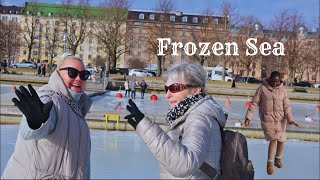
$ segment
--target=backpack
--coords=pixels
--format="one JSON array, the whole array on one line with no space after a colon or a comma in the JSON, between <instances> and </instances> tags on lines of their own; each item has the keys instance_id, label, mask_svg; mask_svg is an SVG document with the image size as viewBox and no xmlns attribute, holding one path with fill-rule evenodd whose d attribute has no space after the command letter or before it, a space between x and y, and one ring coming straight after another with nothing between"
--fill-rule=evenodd
<instances>
[{"instance_id":1,"label":"backpack","mask_svg":"<svg viewBox=\"0 0 320 180\"><path fill-rule=\"evenodd\" d=\"M211 166L205 162L201 165L200 169L210 177L214 179L229 180L254 180L254 170L252 162L248 158L248 150L246 138L243 134L229 130L224 130L220 127L222 139L222 146L220 163L221 165L221 174L217 171ZM227 119L227 114L226 117Z\"/></svg>"}]
</instances>

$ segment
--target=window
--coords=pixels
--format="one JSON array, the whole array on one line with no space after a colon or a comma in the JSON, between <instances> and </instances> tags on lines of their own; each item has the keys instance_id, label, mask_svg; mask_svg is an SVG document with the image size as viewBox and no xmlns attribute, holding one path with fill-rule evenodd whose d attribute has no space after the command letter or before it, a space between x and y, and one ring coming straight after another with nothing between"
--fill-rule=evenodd
<instances>
[{"instance_id":1,"label":"window","mask_svg":"<svg viewBox=\"0 0 320 180\"><path fill-rule=\"evenodd\" d=\"M129 51L129 55L134 56L134 55L133 51Z\"/></svg>"},{"instance_id":2,"label":"window","mask_svg":"<svg viewBox=\"0 0 320 180\"><path fill-rule=\"evenodd\" d=\"M164 15L162 13L159 18L160 21L163 21L164 19Z\"/></svg>"},{"instance_id":3,"label":"window","mask_svg":"<svg viewBox=\"0 0 320 180\"><path fill-rule=\"evenodd\" d=\"M130 28L130 32L133 33L134 33L134 28Z\"/></svg>"},{"instance_id":4,"label":"window","mask_svg":"<svg viewBox=\"0 0 320 180\"><path fill-rule=\"evenodd\" d=\"M83 51L83 46L80 46L80 51Z\"/></svg>"},{"instance_id":5,"label":"window","mask_svg":"<svg viewBox=\"0 0 320 180\"><path fill-rule=\"evenodd\" d=\"M198 17L193 17L192 21L194 22L192 23L198 23Z\"/></svg>"},{"instance_id":6,"label":"window","mask_svg":"<svg viewBox=\"0 0 320 180\"><path fill-rule=\"evenodd\" d=\"M182 22L187 22L188 21L188 17L187 16L183 16L185 17L182 17Z\"/></svg>"},{"instance_id":7,"label":"window","mask_svg":"<svg viewBox=\"0 0 320 180\"><path fill-rule=\"evenodd\" d=\"M154 14L150 14L149 17L150 20L154 20L155 18Z\"/></svg>"},{"instance_id":8,"label":"window","mask_svg":"<svg viewBox=\"0 0 320 180\"><path fill-rule=\"evenodd\" d=\"M203 23L206 24L208 23L208 18L206 17L207 18L203 18Z\"/></svg>"},{"instance_id":9,"label":"window","mask_svg":"<svg viewBox=\"0 0 320 180\"><path fill-rule=\"evenodd\" d=\"M142 33L142 28L139 28L139 33Z\"/></svg>"},{"instance_id":10,"label":"window","mask_svg":"<svg viewBox=\"0 0 320 180\"><path fill-rule=\"evenodd\" d=\"M89 38L89 42L90 44L93 43L93 39L91 38Z\"/></svg>"},{"instance_id":11,"label":"window","mask_svg":"<svg viewBox=\"0 0 320 180\"><path fill-rule=\"evenodd\" d=\"M141 51L138 51L138 56L141 57L141 53L142 55Z\"/></svg>"},{"instance_id":12,"label":"window","mask_svg":"<svg viewBox=\"0 0 320 180\"><path fill-rule=\"evenodd\" d=\"M142 44L138 44L138 48L142 48Z\"/></svg>"},{"instance_id":13,"label":"window","mask_svg":"<svg viewBox=\"0 0 320 180\"><path fill-rule=\"evenodd\" d=\"M134 48L134 44L130 44L130 48Z\"/></svg>"},{"instance_id":14,"label":"window","mask_svg":"<svg viewBox=\"0 0 320 180\"><path fill-rule=\"evenodd\" d=\"M142 40L142 36L140 36L139 35L138 40Z\"/></svg>"},{"instance_id":15,"label":"window","mask_svg":"<svg viewBox=\"0 0 320 180\"><path fill-rule=\"evenodd\" d=\"M215 24L218 24L219 21L218 18L215 18L214 20Z\"/></svg>"},{"instance_id":16,"label":"window","mask_svg":"<svg viewBox=\"0 0 320 180\"><path fill-rule=\"evenodd\" d=\"M182 33L182 36L186 37L184 36L186 36L186 32L184 30Z\"/></svg>"},{"instance_id":17,"label":"window","mask_svg":"<svg viewBox=\"0 0 320 180\"><path fill-rule=\"evenodd\" d=\"M33 55L38 55L38 51L33 51Z\"/></svg>"},{"instance_id":18,"label":"window","mask_svg":"<svg viewBox=\"0 0 320 180\"><path fill-rule=\"evenodd\" d=\"M94 49L90 46L89 49L90 52Z\"/></svg>"},{"instance_id":19,"label":"window","mask_svg":"<svg viewBox=\"0 0 320 180\"><path fill-rule=\"evenodd\" d=\"M134 38L134 36L130 36L130 40L133 40Z\"/></svg>"},{"instance_id":20,"label":"window","mask_svg":"<svg viewBox=\"0 0 320 180\"><path fill-rule=\"evenodd\" d=\"M91 59L92 57L92 55L88 55L88 59Z\"/></svg>"},{"instance_id":21,"label":"window","mask_svg":"<svg viewBox=\"0 0 320 180\"><path fill-rule=\"evenodd\" d=\"M139 15L139 19L143 20L144 18L144 14L142 13L140 14Z\"/></svg>"},{"instance_id":22,"label":"window","mask_svg":"<svg viewBox=\"0 0 320 180\"><path fill-rule=\"evenodd\" d=\"M25 50L23 50L23 55L26 55L27 53L27 51Z\"/></svg>"},{"instance_id":23,"label":"window","mask_svg":"<svg viewBox=\"0 0 320 180\"><path fill-rule=\"evenodd\" d=\"M174 22L175 20L175 16L170 16L170 21Z\"/></svg>"},{"instance_id":24,"label":"window","mask_svg":"<svg viewBox=\"0 0 320 180\"><path fill-rule=\"evenodd\" d=\"M19 21L18 20L18 18L16 17L12 17L12 21L15 22Z\"/></svg>"},{"instance_id":25,"label":"window","mask_svg":"<svg viewBox=\"0 0 320 180\"><path fill-rule=\"evenodd\" d=\"M8 17L6 16L2 16L2 21L6 22L8 19Z\"/></svg>"}]
</instances>

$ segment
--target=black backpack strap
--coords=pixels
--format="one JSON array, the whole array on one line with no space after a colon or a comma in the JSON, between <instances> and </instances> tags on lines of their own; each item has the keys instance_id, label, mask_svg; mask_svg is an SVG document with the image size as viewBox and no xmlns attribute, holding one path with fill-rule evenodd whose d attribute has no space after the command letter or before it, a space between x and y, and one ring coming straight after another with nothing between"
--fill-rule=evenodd
<instances>
[{"instance_id":1,"label":"black backpack strap","mask_svg":"<svg viewBox=\"0 0 320 180\"><path fill-rule=\"evenodd\" d=\"M215 180L216 180L220 179L221 175L217 170L207 163L205 162L203 162L203 163L199 169L209 176L210 177ZM220 128L221 135L222 137L223 130L223 126L222 128L219 124ZM228 118L228 114L226 113L224 113L226 119Z\"/></svg>"},{"instance_id":2,"label":"black backpack strap","mask_svg":"<svg viewBox=\"0 0 320 180\"><path fill-rule=\"evenodd\" d=\"M205 162L201 165L200 170L202 171L210 177L215 180L216 180L220 179L221 175L217 170L207 163Z\"/></svg>"}]
</instances>

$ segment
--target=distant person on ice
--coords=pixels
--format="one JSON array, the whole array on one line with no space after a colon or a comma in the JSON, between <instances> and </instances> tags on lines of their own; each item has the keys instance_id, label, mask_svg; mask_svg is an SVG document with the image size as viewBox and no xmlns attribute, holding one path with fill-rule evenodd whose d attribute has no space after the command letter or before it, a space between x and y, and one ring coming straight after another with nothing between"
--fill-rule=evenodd
<instances>
[{"instance_id":1,"label":"distant person on ice","mask_svg":"<svg viewBox=\"0 0 320 180\"><path fill-rule=\"evenodd\" d=\"M90 108L92 103L91 98L84 93L85 86L91 73L85 69L82 59L69 55L64 55L58 63L58 67L52 74L47 84L39 88L36 92L32 86L28 85L29 92L25 87L21 86L15 91L17 98L11 99L23 114L14 151L7 164L2 176L3 179L90 179L90 155L91 147L90 132L85 117Z\"/></svg>"},{"instance_id":2,"label":"distant person on ice","mask_svg":"<svg viewBox=\"0 0 320 180\"><path fill-rule=\"evenodd\" d=\"M245 118L245 126L248 126L257 107L259 106L259 113L261 122L261 126L267 141L270 141L268 151L267 169L267 173L270 175L274 174L273 165L279 168L283 168L283 165L281 161L281 157L286 139L286 124L294 125L298 127L300 126L294 121L290 104L287 94L280 77L280 73L277 71L273 71L268 79L264 79L261 86L257 89L255 94L251 101L250 107L248 109ZM274 158L275 149L277 151Z\"/></svg>"}]
</instances>

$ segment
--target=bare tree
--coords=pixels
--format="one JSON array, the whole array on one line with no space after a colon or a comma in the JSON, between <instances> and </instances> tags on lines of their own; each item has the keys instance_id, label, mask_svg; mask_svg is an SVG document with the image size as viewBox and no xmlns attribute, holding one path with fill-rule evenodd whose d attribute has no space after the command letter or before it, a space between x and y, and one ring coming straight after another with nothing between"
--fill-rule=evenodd
<instances>
[{"instance_id":1,"label":"bare tree","mask_svg":"<svg viewBox=\"0 0 320 180\"><path fill-rule=\"evenodd\" d=\"M138 58L130 58L128 61L128 66L129 68L138 69L144 69L146 66L146 62Z\"/></svg>"},{"instance_id":2,"label":"bare tree","mask_svg":"<svg viewBox=\"0 0 320 180\"><path fill-rule=\"evenodd\" d=\"M148 50L147 48L147 53L154 54L157 58L157 76L161 76L162 74L163 65L165 62L165 58L169 53L170 55L170 49L172 48L168 48L168 50L164 50L164 56L158 55L158 45L157 38L173 38L175 34L175 31L174 24L170 23L170 15L169 13L173 11L174 7L174 1L172 0L159 0L156 8L156 12L159 13L158 19L155 19L155 22L151 23L148 24L147 31L147 35L146 39L147 43Z\"/></svg>"},{"instance_id":3,"label":"bare tree","mask_svg":"<svg viewBox=\"0 0 320 180\"><path fill-rule=\"evenodd\" d=\"M108 64L107 69L111 64L112 68L116 68L116 63L119 59L121 55L125 53L127 48L126 45L126 40L128 37L129 29L125 28L125 25L130 4L128 0L106 0L103 6L104 8L101 15L97 21L97 26L94 33L97 38L101 43L100 46L102 50L108 55L107 64Z\"/></svg>"},{"instance_id":4,"label":"bare tree","mask_svg":"<svg viewBox=\"0 0 320 180\"><path fill-rule=\"evenodd\" d=\"M55 22L51 19L48 19L48 20L45 26L44 25L45 37L45 53L48 58L50 64L49 67L52 68L53 66L53 58L55 58L58 54L56 53L60 47L59 46L60 42L61 44L61 39L59 36L61 32L59 28L59 27L54 26L50 25L54 23Z\"/></svg>"},{"instance_id":5,"label":"bare tree","mask_svg":"<svg viewBox=\"0 0 320 180\"><path fill-rule=\"evenodd\" d=\"M259 30L256 29L256 25L260 24L259 23L258 19L256 17L252 16L246 16L242 17L242 22L239 27L238 34L237 33L238 38L237 42L239 49L239 54L237 57L238 59L245 68L246 70L246 76L249 77L249 75L250 71L254 69L256 64L261 62L260 59L260 53L257 54L252 56L248 56L246 53L247 49L246 42L249 38L254 38L261 39L261 36L259 36ZM261 40L257 40L256 46L259 46Z\"/></svg>"},{"instance_id":6,"label":"bare tree","mask_svg":"<svg viewBox=\"0 0 320 180\"><path fill-rule=\"evenodd\" d=\"M26 46L28 50L28 54L27 59L30 60L31 58L32 51L34 48L38 48L40 47L39 43L39 36L41 33L41 27L40 20L41 12L39 8L39 6L37 6L37 0L33 0L28 3L27 1L26 3L26 7L23 11L22 14L25 16L23 20L21 20L25 22L24 25L22 32L22 36L23 42L21 43Z\"/></svg>"},{"instance_id":7,"label":"bare tree","mask_svg":"<svg viewBox=\"0 0 320 180\"><path fill-rule=\"evenodd\" d=\"M8 65L10 67L11 60L13 59L18 52L19 39L16 37L19 35L20 25L12 20L9 21L4 23L1 20L1 26L0 24L2 30L0 43L1 45L0 52L1 50L1 57L7 59Z\"/></svg>"},{"instance_id":8,"label":"bare tree","mask_svg":"<svg viewBox=\"0 0 320 180\"><path fill-rule=\"evenodd\" d=\"M191 35L192 39L195 44L199 44L201 42L213 42L217 41L217 37L221 30L218 29L218 21L214 21L213 13L210 9L206 9L202 14L203 14L200 29L194 27L191 31ZM203 55L199 55L201 50L199 47L196 52L193 56L197 62L198 61L203 67L204 62L208 60L214 61L215 60L215 56Z\"/></svg>"},{"instance_id":9,"label":"bare tree","mask_svg":"<svg viewBox=\"0 0 320 180\"><path fill-rule=\"evenodd\" d=\"M64 28L64 40L65 45L64 50L68 49L72 54L76 54L77 49L84 41L88 35L88 24L90 20L91 14L91 12L88 7L89 5L89 0L81 0L76 4L74 4L73 0L62 0L63 10L61 14L61 18L60 18L63 24Z\"/></svg>"},{"instance_id":10,"label":"bare tree","mask_svg":"<svg viewBox=\"0 0 320 180\"><path fill-rule=\"evenodd\" d=\"M238 20L236 19L238 18L236 13L235 12L235 8L233 7L231 2L227 1L223 1L220 6L220 9L219 9L221 16L222 14L223 26L223 30L224 34L221 36L223 37L220 42L222 42L224 45L229 39L230 41L230 27L231 23L233 23L233 25L236 25ZM226 69L225 71L227 62L232 57L228 56L224 56L221 58L223 66L222 71L222 81L225 81ZM233 20L234 22L230 22Z\"/></svg>"}]
</instances>

